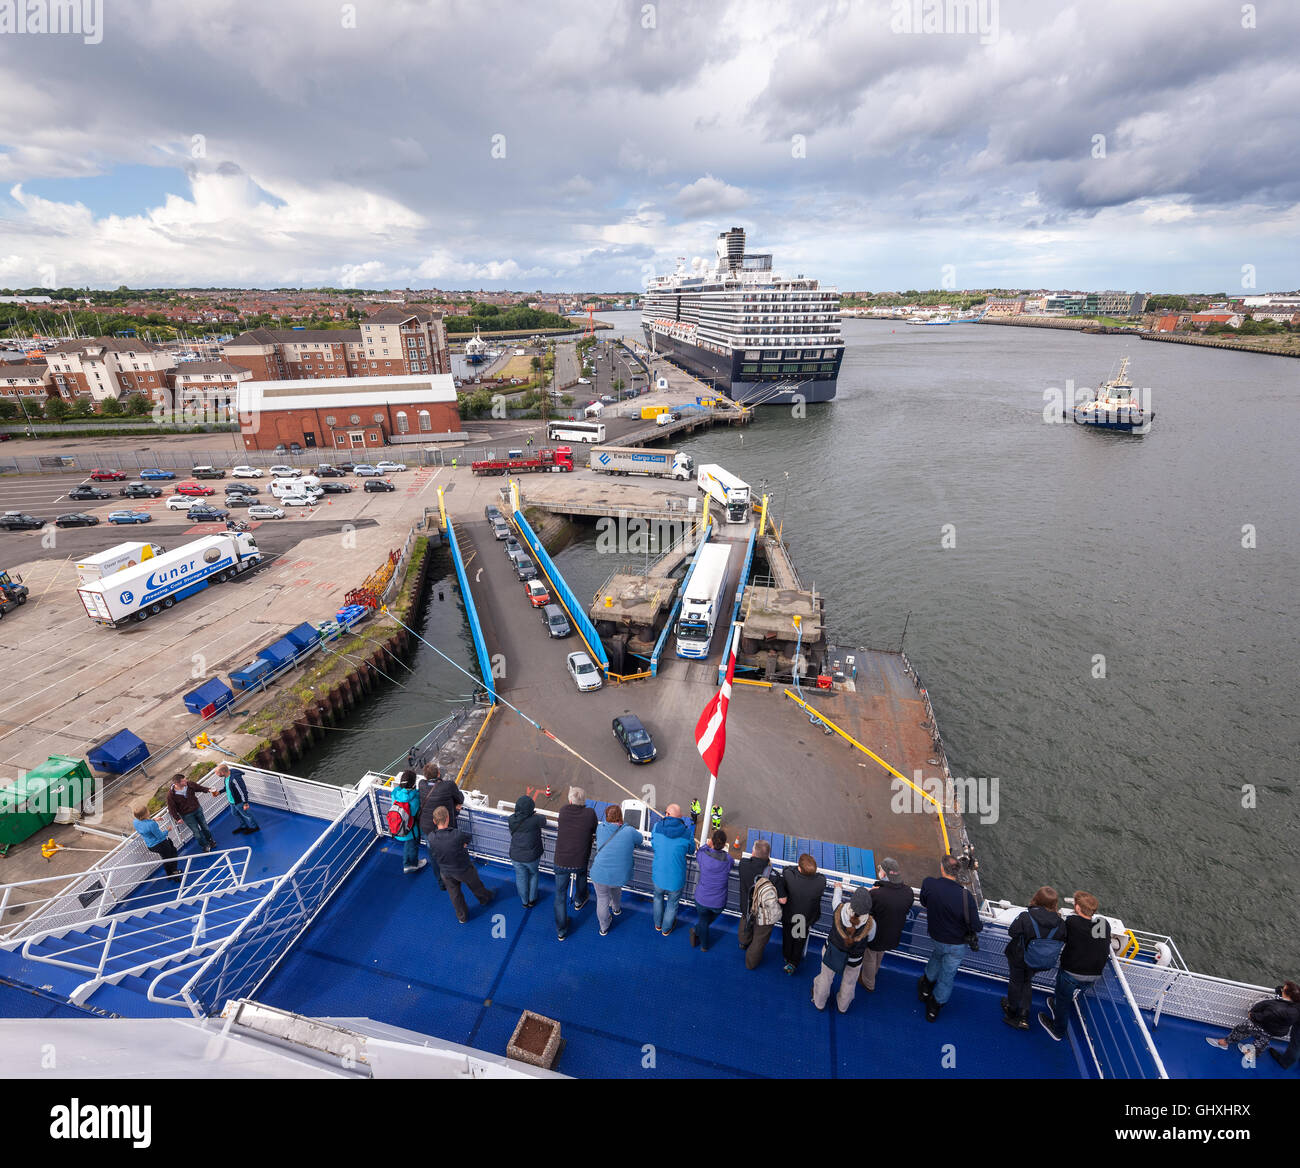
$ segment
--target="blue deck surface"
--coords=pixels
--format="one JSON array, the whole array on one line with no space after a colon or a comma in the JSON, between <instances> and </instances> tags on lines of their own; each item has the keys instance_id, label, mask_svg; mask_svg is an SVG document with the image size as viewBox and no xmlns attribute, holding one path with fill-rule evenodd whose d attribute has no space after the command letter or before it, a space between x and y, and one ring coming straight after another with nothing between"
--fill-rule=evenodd
<instances>
[{"instance_id":1,"label":"blue deck surface","mask_svg":"<svg viewBox=\"0 0 1300 1168\"><path fill-rule=\"evenodd\" d=\"M541 904L529 912L521 907L510 870L496 863L480 866L483 881L499 895L486 909L470 898L470 922L460 926L429 868L412 877L402 874L400 850L387 845L375 849L255 997L262 1002L313 1016L363 1016L502 1055L523 1009L559 1020L567 1044L556 1069L571 1076L594 1077L1077 1077L1081 1068L1072 1043L1056 1044L1040 1031L1016 1032L1000 1023L1001 983L964 976L937 1024L926 1023L916 992L917 963L888 957L873 995L860 990L849 1014L817 1013L809 998L822 944L816 941L798 974L783 974L778 930L759 969L747 972L737 944L734 917L715 924L709 953L692 950L687 934L694 910L685 906L671 938L654 932L648 900L629 894L609 936L599 937L594 899L574 918L565 942L556 942L549 877L542 876Z\"/></svg>"}]
</instances>

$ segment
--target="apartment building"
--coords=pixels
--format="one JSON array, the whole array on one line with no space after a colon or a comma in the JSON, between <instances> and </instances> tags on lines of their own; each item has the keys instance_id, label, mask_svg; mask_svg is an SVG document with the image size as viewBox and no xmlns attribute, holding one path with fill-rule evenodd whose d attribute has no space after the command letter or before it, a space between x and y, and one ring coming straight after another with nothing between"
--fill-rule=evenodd
<instances>
[{"instance_id":1,"label":"apartment building","mask_svg":"<svg viewBox=\"0 0 1300 1168\"><path fill-rule=\"evenodd\" d=\"M157 400L169 386L169 374L176 364L173 354L145 340L134 338L102 337L64 342L44 347L53 391L67 400L88 394L97 404L109 399L120 399L132 393L138 393Z\"/></svg>"},{"instance_id":2,"label":"apartment building","mask_svg":"<svg viewBox=\"0 0 1300 1168\"><path fill-rule=\"evenodd\" d=\"M0 362L0 397L11 401L21 399L30 407L42 409L48 397L48 392L51 382L47 365L13 364Z\"/></svg>"}]
</instances>

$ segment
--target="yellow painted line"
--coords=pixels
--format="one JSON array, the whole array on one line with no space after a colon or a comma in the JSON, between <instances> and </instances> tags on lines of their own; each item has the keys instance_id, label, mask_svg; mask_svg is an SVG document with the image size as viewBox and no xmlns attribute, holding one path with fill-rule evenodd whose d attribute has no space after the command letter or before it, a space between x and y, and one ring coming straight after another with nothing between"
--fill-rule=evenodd
<instances>
[{"instance_id":1,"label":"yellow painted line","mask_svg":"<svg viewBox=\"0 0 1300 1168\"><path fill-rule=\"evenodd\" d=\"M482 736L493 716L500 707L494 703L490 708L477 735L476 736L456 777L456 785L460 786L462 778L477 747Z\"/></svg>"},{"instance_id":2,"label":"yellow painted line","mask_svg":"<svg viewBox=\"0 0 1300 1168\"><path fill-rule=\"evenodd\" d=\"M783 693L813 717L842 737L852 745L866 754L886 770L899 779L934 805L939 819L945 850L950 854L951 848L942 806L927 792L918 787L893 767L838 726L785 687Z\"/></svg>"},{"instance_id":3,"label":"yellow painted line","mask_svg":"<svg viewBox=\"0 0 1300 1168\"><path fill-rule=\"evenodd\" d=\"M733 684L749 685L759 687L772 688L773 683L765 681L735 677L733 680Z\"/></svg>"}]
</instances>

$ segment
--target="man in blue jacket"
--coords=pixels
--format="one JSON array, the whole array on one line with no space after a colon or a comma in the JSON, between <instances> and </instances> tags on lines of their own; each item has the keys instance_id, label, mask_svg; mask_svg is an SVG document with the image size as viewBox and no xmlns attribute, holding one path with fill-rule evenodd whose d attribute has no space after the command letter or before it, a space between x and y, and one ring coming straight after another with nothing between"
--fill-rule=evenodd
<instances>
[{"instance_id":1,"label":"man in blue jacket","mask_svg":"<svg viewBox=\"0 0 1300 1168\"><path fill-rule=\"evenodd\" d=\"M251 811L251 807L243 779L243 771L237 768L231 768L222 762L216 769L216 776L223 783L226 796L232 811L241 825L233 830L233 834L247 834L261 831Z\"/></svg>"},{"instance_id":2,"label":"man in blue jacket","mask_svg":"<svg viewBox=\"0 0 1300 1168\"><path fill-rule=\"evenodd\" d=\"M680 896L685 886L688 857L695 853L695 843L690 829L682 818L680 806L674 803L665 808L665 818L656 823L652 831L652 881L654 888L653 915L656 930L667 936L673 931Z\"/></svg>"}]
</instances>

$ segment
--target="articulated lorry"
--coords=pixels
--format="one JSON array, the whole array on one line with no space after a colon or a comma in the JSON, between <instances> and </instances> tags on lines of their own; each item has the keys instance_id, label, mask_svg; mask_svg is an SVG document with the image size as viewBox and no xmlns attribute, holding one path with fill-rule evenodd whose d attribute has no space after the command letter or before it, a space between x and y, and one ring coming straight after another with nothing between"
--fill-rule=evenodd
<instances>
[{"instance_id":1,"label":"articulated lorry","mask_svg":"<svg viewBox=\"0 0 1300 1168\"><path fill-rule=\"evenodd\" d=\"M173 606L176 602L248 570L260 563L263 558L253 535L242 532L227 532L204 537L78 588L78 594L89 617L102 626L117 627L131 620L142 621Z\"/></svg>"},{"instance_id":2,"label":"articulated lorry","mask_svg":"<svg viewBox=\"0 0 1300 1168\"><path fill-rule=\"evenodd\" d=\"M511 451L505 458L476 461L471 464L472 473L480 475L499 475L538 472L568 472L574 469L572 450L569 446L561 446L553 449L545 448L525 455L523 451Z\"/></svg>"},{"instance_id":3,"label":"articulated lorry","mask_svg":"<svg viewBox=\"0 0 1300 1168\"><path fill-rule=\"evenodd\" d=\"M163 554L164 549L159 545L147 542L127 541L86 558L75 565L79 587L91 584L121 570L136 566L144 561Z\"/></svg>"},{"instance_id":4,"label":"articulated lorry","mask_svg":"<svg viewBox=\"0 0 1300 1168\"><path fill-rule=\"evenodd\" d=\"M692 477L694 469L694 459L683 451L648 449L636 447L624 448L612 446L600 446L592 449L589 458L588 469L598 472L623 475L636 474L669 478L685 481Z\"/></svg>"},{"instance_id":5,"label":"articulated lorry","mask_svg":"<svg viewBox=\"0 0 1300 1168\"><path fill-rule=\"evenodd\" d=\"M728 522L733 523L745 522L748 518L750 505L750 490L748 484L716 464L708 464L698 467L697 484L699 490L724 507Z\"/></svg>"}]
</instances>

